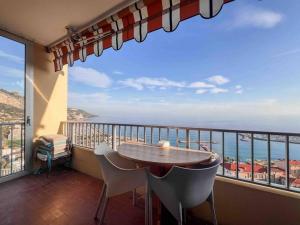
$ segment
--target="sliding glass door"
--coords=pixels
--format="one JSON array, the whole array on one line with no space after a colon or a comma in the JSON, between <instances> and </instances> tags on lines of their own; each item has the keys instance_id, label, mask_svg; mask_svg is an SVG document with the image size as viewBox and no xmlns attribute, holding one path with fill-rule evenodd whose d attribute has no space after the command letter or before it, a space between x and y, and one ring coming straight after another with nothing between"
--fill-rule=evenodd
<instances>
[{"instance_id":1,"label":"sliding glass door","mask_svg":"<svg viewBox=\"0 0 300 225\"><path fill-rule=\"evenodd\" d=\"M26 164L26 159L25 148L29 141L26 134L28 125L30 127L30 116L26 115L26 108L28 105L30 99L27 99L27 95L28 89L26 80L26 43L18 41L13 38L5 36L0 36L0 181L7 177L14 176L23 172L24 172Z\"/></svg>"}]
</instances>

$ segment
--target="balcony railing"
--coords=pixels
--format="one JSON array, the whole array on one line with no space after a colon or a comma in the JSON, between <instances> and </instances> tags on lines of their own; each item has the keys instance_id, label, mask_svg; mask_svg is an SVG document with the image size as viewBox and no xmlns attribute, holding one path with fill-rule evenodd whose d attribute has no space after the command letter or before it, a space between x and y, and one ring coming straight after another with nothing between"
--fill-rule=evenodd
<instances>
[{"instance_id":1,"label":"balcony railing","mask_svg":"<svg viewBox=\"0 0 300 225\"><path fill-rule=\"evenodd\" d=\"M24 123L18 122L14 123L0 123L0 177L2 177L16 173L24 170L24 144L25 146L24 139Z\"/></svg>"},{"instance_id":2,"label":"balcony railing","mask_svg":"<svg viewBox=\"0 0 300 225\"><path fill-rule=\"evenodd\" d=\"M99 123L81 122L63 122L63 131L72 141L74 145L87 148L94 148L97 143L104 142L110 144L114 150L123 142L132 141L148 144L156 144L161 140L169 140L171 145L176 147L218 152L222 159L222 163L219 168L218 175L247 182L255 183L266 186L298 192L300 189L300 133L294 133L268 132L259 131L221 129L197 128L169 126L151 125Z\"/></svg>"}]
</instances>

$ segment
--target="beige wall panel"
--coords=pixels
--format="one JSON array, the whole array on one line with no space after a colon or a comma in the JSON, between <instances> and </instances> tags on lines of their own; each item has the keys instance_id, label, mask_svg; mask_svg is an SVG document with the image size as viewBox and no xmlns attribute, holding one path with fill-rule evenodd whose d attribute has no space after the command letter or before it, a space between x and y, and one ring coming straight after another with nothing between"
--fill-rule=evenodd
<instances>
[{"instance_id":1,"label":"beige wall panel","mask_svg":"<svg viewBox=\"0 0 300 225\"><path fill-rule=\"evenodd\" d=\"M67 66L64 66L63 70L59 72L55 72L54 68L52 55L47 53L44 47L38 45L34 45L33 50L34 79L33 81L34 95L34 101L33 136L36 137L47 134L56 134L59 132L61 121L67 121L67 103L68 81L68 70Z\"/></svg>"},{"instance_id":2,"label":"beige wall panel","mask_svg":"<svg viewBox=\"0 0 300 225\"><path fill-rule=\"evenodd\" d=\"M72 163L72 167L76 170L94 177L102 179L99 163L94 154L91 150L89 150L82 148L76 147L73 152Z\"/></svg>"},{"instance_id":3,"label":"beige wall panel","mask_svg":"<svg viewBox=\"0 0 300 225\"><path fill-rule=\"evenodd\" d=\"M215 191L216 209L218 220L221 225L300 225L300 195L280 190L275 190L271 188L234 181L223 178L217 178L215 185ZM203 205L193 210L193 214L200 218L204 219L207 221L211 221L209 207L207 204L203 204ZM202 191L200 187L198 191Z\"/></svg>"}]
</instances>

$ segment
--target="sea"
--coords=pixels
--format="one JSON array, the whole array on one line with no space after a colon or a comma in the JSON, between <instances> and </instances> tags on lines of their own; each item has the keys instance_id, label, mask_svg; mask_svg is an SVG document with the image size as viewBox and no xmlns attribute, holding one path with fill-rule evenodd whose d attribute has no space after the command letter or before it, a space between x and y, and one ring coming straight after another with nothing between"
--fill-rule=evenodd
<instances>
[{"instance_id":1,"label":"sea","mask_svg":"<svg viewBox=\"0 0 300 225\"><path fill-rule=\"evenodd\" d=\"M238 152L238 160L241 162L246 162L251 160L251 140L242 135L238 135L238 142L236 133L224 132L224 157L233 160L237 160L237 150ZM166 125L201 128L202 127L211 128L232 129L255 130L261 130L259 129L252 129L249 126L244 128L232 126L232 121L228 121L227 126L225 121L224 123L212 122L210 125L206 120L205 126L200 124L183 124L175 123L177 124L152 123L148 123L137 121L108 121L97 117L90 119L90 122L100 122L128 124L144 124ZM159 139L159 129L155 128L153 131L153 144L158 143L159 140L169 140L172 146L176 146L177 142L179 147L186 148L186 134L185 130L179 130L178 134L178 138L176 138L176 129L169 129L169 136L167 129L161 129ZM282 140L286 137L282 136L275 136L271 135L270 140L270 156L271 160L284 160L286 157L286 143ZM254 160L268 160L268 143L265 135L254 134L253 150L254 156ZM289 151L289 160L300 160L300 137L290 136ZM222 148L222 132L212 132L212 150L222 156L223 155ZM189 136L191 149L199 149L199 135L198 131L191 130ZM200 131L200 144L205 148L210 148L209 139L210 141L210 133L207 131ZM150 128L146 128L146 142L151 144ZM288 130L281 131L279 126L275 129L267 129L262 131L279 132L283 132ZM132 132L133 136L133 140L137 140L137 128L133 127ZM144 129L139 129L139 135L140 141L144 136ZM131 136L130 126L126 128L127 139ZM125 128L124 125L121 129L121 138L124 137ZM294 129L289 130L289 132L294 132L296 133ZM117 129L117 134L119 134L118 127ZM245 133L246 137L249 134Z\"/></svg>"}]
</instances>

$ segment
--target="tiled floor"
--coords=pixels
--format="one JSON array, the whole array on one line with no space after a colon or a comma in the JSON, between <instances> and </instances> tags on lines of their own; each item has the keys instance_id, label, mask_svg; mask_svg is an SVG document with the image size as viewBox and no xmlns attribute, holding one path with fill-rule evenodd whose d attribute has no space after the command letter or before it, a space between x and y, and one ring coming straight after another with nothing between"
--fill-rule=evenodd
<instances>
[{"instance_id":1,"label":"tiled floor","mask_svg":"<svg viewBox=\"0 0 300 225\"><path fill-rule=\"evenodd\" d=\"M93 218L97 201L102 185L101 181L97 179L69 169L60 169L52 172L48 179L46 174L26 176L12 181L0 184L0 225L96 225L97 223ZM105 225L144 225L144 203L143 198L139 198L135 208L132 204L132 195L129 193L114 198L110 200L106 214L105 221ZM193 225L200 225L207 224L190 217L188 224ZM158 210L153 210L155 214ZM166 224L170 225L170 220Z\"/></svg>"},{"instance_id":2,"label":"tiled floor","mask_svg":"<svg viewBox=\"0 0 300 225\"><path fill-rule=\"evenodd\" d=\"M101 181L86 175L70 170L59 170L54 172L47 178L45 174L39 175L31 175L12 181L0 184L0 225L92 225L97 224L93 218L97 201L101 186ZM139 200L137 207L133 207L130 193L114 198L109 203L105 221L106 225L140 225L144 224L144 218L143 199Z\"/></svg>"}]
</instances>

